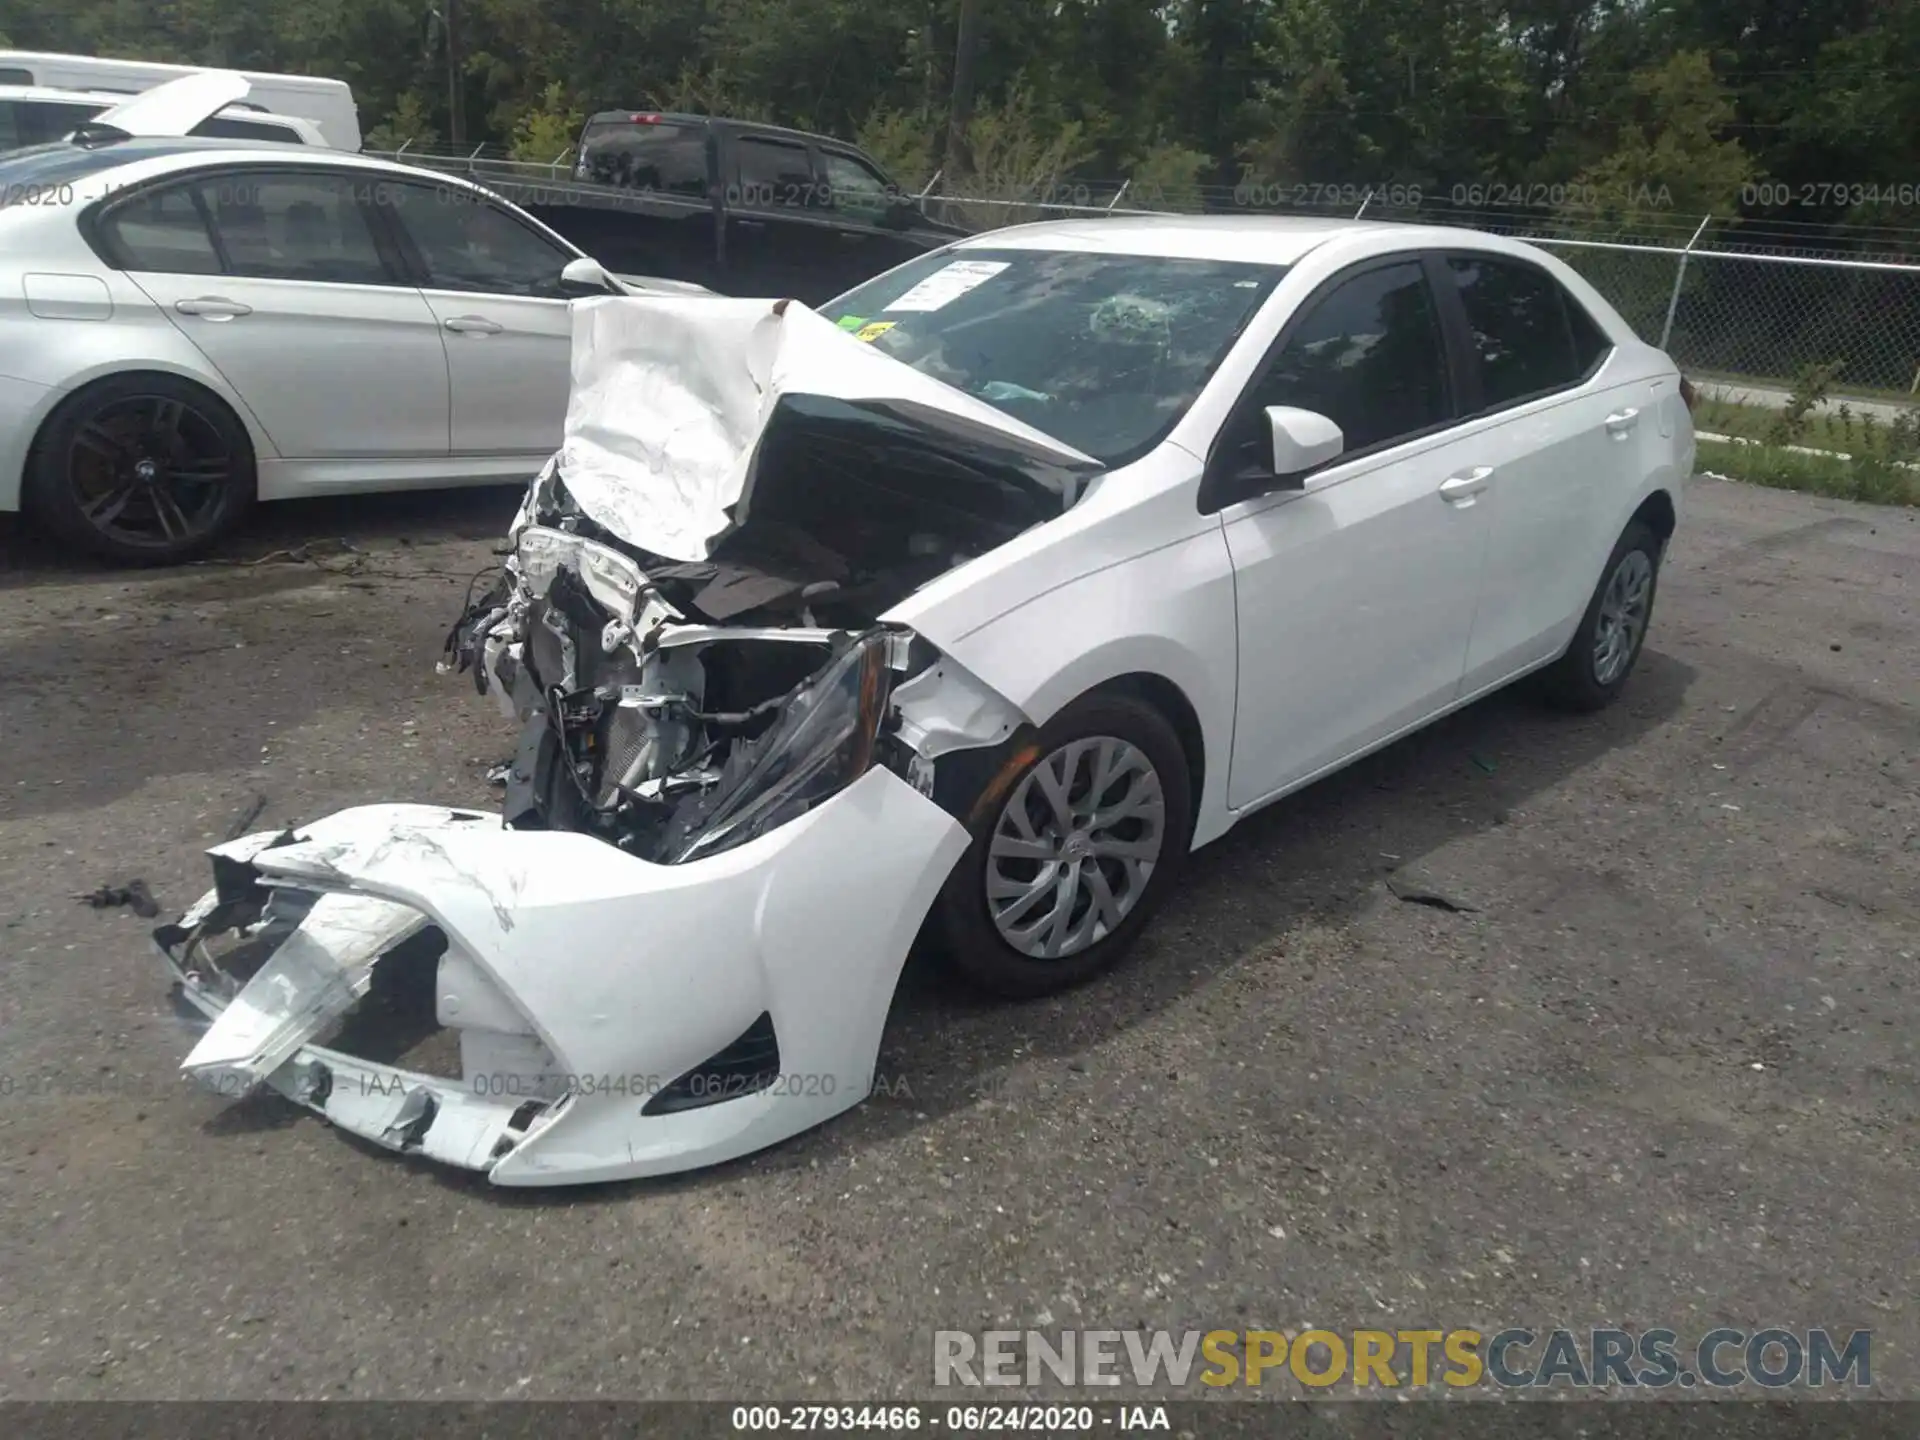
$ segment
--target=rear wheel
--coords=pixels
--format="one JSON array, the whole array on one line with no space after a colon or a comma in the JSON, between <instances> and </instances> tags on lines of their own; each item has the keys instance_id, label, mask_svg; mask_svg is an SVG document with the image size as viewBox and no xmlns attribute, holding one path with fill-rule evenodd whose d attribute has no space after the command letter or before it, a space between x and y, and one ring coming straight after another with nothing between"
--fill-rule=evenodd
<instances>
[{"instance_id":1,"label":"rear wheel","mask_svg":"<svg viewBox=\"0 0 1920 1440\"><path fill-rule=\"evenodd\" d=\"M1117 961L1163 898L1189 849L1191 836L1190 776L1178 735L1158 710L1131 696L1098 693L1073 704L1009 757L988 787L972 821L973 843L950 877L938 905L940 924L955 965L971 980L992 992L1020 998L1047 994L1083 982Z\"/></svg>"},{"instance_id":2,"label":"rear wheel","mask_svg":"<svg viewBox=\"0 0 1920 1440\"><path fill-rule=\"evenodd\" d=\"M175 563L201 553L235 524L255 500L255 464L246 430L223 402L200 385L166 374L134 374L110 377L80 390L54 411L39 434L28 462L25 500L39 520L61 538L110 559L139 564Z\"/></svg>"},{"instance_id":3,"label":"rear wheel","mask_svg":"<svg viewBox=\"0 0 1920 1440\"><path fill-rule=\"evenodd\" d=\"M1643 521L1632 521L1616 545L1570 645L1560 660L1543 672L1543 691L1549 701L1562 708L1577 711L1596 711L1616 699L1638 659L1651 619L1663 546L1656 532Z\"/></svg>"}]
</instances>

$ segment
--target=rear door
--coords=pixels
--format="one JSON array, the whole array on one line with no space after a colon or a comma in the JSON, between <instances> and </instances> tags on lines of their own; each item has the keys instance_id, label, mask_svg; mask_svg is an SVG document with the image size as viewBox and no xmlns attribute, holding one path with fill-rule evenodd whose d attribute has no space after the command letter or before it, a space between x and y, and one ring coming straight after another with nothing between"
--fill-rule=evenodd
<instances>
[{"instance_id":1,"label":"rear door","mask_svg":"<svg viewBox=\"0 0 1920 1440\"><path fill-rule=\"evenodd\" d=\"M560 289L560 273L577 255L498 202L466 187L406 181L389 185L392 203L384 209L421 285L420 292L442 331L451 390L451 446L455 456L548 456L560 447L570 387L571 323L568 301Z\"/></svg>"},{"instance_id":2,"label":"rear door","mask_svg":"<svg viewBox=\"0 0 1920 1440\"><path fill-rule=\"evenodd\" d=\"M155 301L246 402L282 458L441 457L448 449L448 366L435 316L372 225L367 171L236 167L143 189L110 206L97 230L102 251Z\"/></svg>"},{"instance_id":3,"label":"rear door","mask_svg":"<svg viewBox=\"0 0 1920 1440\"><path fill-rule=\"evenodd\" d=\"M811 148L805 141L784 136L746 132L733 134L727 147L731 165L725 195L725 289L728 294L796 298L807 304L820 305L841 291L835 280L846 269L841 228L833 219L827 184L815 173Z\"/></svg>"},{"instance_id":4,"label":"rear door","mask_svg":"<svg viewBox=\"0 0 1920 1440\"><path fill-rule=\"evenodd\" d=\"M1467 338L1471 418L1481 460L1493 472L1486 498L1491 530L1485 576L1462 681L1467 692L1484 688L1557 654L1587 603L1601 562L1616 536L1599 534L1637 482L1639 424L1658 424L1645 398L1646 382L1625 380L1609 364L1613 343L1546 269L1517 257L1470 251L1442 257L1442 298L1450 319Z\"/></svg>"}]
</instances>

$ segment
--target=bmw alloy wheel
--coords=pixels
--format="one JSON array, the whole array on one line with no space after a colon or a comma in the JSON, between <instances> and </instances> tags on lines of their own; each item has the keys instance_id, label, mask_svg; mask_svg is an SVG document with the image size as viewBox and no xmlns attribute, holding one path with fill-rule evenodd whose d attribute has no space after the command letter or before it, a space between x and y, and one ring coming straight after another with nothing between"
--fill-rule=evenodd
<instances>
[{"instance_id":1,"label":"bmw alloy wheel","mask_svg":"<svg viewBox=\"0 0 1920 1440\"><path fill-rule=\"evenodd\" d=\"M1001 938L1017 952L1035 959L1058 959L1079 954L1114 932L1141 898L1161 857L1166 828L1166 808L1161 779L1145 752L1113 736L1096 735L1073 740L1041 759L1017 784L993 826L985 871L987 907Z\"/></svg>"},{"instance_id":2,"label":"bmw alloy wheel","mask_svg":"<svg viewBox=\"0 0 1920 1440\"><path fill-rule=\"evenodd\" d=\"M73 433L68 449L66 473L75 507L83 521L103 538L123 546L157 548L187 544L201 538L220 522L237 460L218 423L177 397L155 394L118 397L87 416Z\"/></svg>"}]
</instances>

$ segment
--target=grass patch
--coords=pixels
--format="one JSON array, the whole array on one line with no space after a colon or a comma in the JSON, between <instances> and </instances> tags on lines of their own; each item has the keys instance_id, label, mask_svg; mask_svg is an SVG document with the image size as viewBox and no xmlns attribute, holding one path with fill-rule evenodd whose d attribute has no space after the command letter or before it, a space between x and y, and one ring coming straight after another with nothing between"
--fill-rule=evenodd
<instances>
[{"instance_id":1,"label":"grass patch","mask_svg":"<svg viewBox=\"0 0 1920 1440\"><path fill-rule=\"evenodd\" d=\"M1696 430L1759 441L1772 440L1782 411L1778 408L1702 396L1697 403L1694 419ZM1806 414L1799 438L1792 442L1806 447L1851 453L1848 442L1857 439L1858 418L1849 410L1844 417L1839 411L1820 411Z\"/></svg>"},{"instance_id":2,"label":"grass patch","mask_svg":"<svg viewBox=\"0 0 1920 1440\"><path fill-rule=\"evenodd\" d=\"M1771 444L1718 442L1699 440L1697 467L1748 483L1851 500L1890 505L1920 506L1920 470L1903 468L1900 464L1868 456L1850 459L1806 453ZM1714 428L1703 422L1700 429Z\"/></svg>"},{"instance_id":3,"label":"grass patch","mask_svg":"<svg viewBox=\"0 0 1920 1440\"><path fill-rule=\"evenodd\" d=\"M1903 410L1892 419L1855 411L1844 400L1826 408L1832 385L1840 367L1837 362L1804 368L1785 407L1777 409L1703 397L1695 409L1695 431L1736 438L1699 441L1699 463L1734 478L1761 485L1881 504L1920 506L1920 408Z\"/></svg>"}]
</instances>

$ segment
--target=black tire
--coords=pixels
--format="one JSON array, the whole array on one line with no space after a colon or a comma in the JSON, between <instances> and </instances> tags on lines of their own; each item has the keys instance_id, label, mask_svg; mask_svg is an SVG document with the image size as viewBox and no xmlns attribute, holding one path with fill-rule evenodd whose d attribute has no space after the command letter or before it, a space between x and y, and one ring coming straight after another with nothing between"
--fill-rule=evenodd
<instances>
[{"instance_id":1,"label":"black tire","mask_svg":"<svg viewBox=\"0 0 1920 1440\"><path fill-rule=\"evenodd\" d=\"M936 929L955 968L975 985L1000 996L1025 999L1054 993L1087 981L1120 959L1166 895L1189 851L1192 829L1191 779L1185 753L1175 730L1163 714L1145 701L1123 693L1096 692L1074 703L1038 731L1014 738L969 812L972 844L950 875L935 907ZM1144 758L1159 789L1158 854L1136 892L1128 863L1096 854L1056 861L1012 860L991 855L995 833L1034 772L1076 742L1103 739L1117 740ZM988 903L988 864L1003 881L1008 869L1030 864L1037 886L1040 871L1051 864L1055 874L1070 863L1086 878L1088 906L1095 904L1091 870L1101 870L1100 891L1111 903L1118 894L1116 879L1134 896L1113 927L1078 950L1052 958L1035 958L1004 939ZM1089 825L1074 833L1100 844L1141 840L1148 820L1130 816L1106 830ZM1104 798L1150 795L1152 789L1137 766L1112 773ZM1090 800L1076 786L1098 763L1096 747L1066 775L1067 788L1079 803ZM1079 903L1081 881L1073 881L1073 906ZM1029 802L1040 785L1027 790Z\"/></svg>"},{"instance_id":2,"label":"black tire","mask_svg":"<svg viewBox=\"0 0 1920 1440\"><path fill-rule=\"evenodd\" d=\"M140 372L112 376L85 386L56 407L37 435L26 464L24 506L56 537L112 561L142 565L174 564L201 554L236 525L256 500L256 461L246 429L219 396L193 382L167 374Z\"/></svg>"},{"instance_id":3,"label":"black tire","mask_svg":"<svg viewBox=\"0 0 1920 1440\"><path fill-rule=\"evenodd\" d=\"M1651 624L1664 545L1654 529L1637 519L1626 528L1609 557L1575 634L1563 656L1541 673L1541 694L1554 707L1583 714L1603 709L1618 697L1635 667ZM1623 663L1602 665L1602 630L1613 623L1607 615L1610 588L1625 581L1645 565L1644 607L1629 639Z\"/></svg>"}]
</instances>

